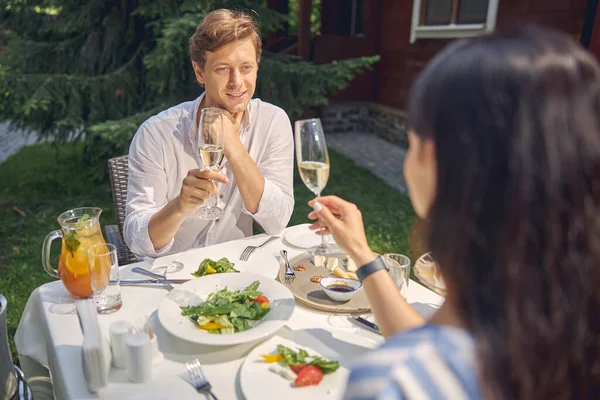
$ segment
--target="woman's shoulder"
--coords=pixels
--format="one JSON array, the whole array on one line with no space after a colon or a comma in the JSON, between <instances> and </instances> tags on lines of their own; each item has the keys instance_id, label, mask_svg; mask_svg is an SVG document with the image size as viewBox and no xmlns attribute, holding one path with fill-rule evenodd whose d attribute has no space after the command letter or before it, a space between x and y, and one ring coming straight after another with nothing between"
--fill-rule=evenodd
<instances>
[{"instance_id":1,"label":"woman's shoulder","mask_svg":"<svg viewBox=\"0 0 600 400\"><path fill-rule=\"evenodd\" d=\"M346 394L347 399L389 398L394 399L418 399L422 398L443 399L474 399L479 397L475 357L475 344L471 335L464 330L448 327L428 325L399 334L389 339L385 344L361 359L354 367L349 378Z\"/></svg>"}]
</instances>

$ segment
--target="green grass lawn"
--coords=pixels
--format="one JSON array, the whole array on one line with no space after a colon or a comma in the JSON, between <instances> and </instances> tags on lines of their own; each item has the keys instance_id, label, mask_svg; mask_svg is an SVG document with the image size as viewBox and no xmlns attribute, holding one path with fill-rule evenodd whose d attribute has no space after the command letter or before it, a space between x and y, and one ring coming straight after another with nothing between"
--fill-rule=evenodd
<instances>
[{"instance_id":1,"label":"green grass lawn","mask_svg":"<svg viewBox=\"0 0 600 400\"><path fill-rule=\"evenodd\" d=\"M62 212L75 207L86 206L98 206L104 210L100 220L103 226L115 223L115 218L109 181L100 183L91 178L99 175L93 167L83 166L78 163L83 146L70 144L54 146L47 143L24 148L19 152L0 165L0 292L8 299L8 326L11 345L15 356L13 339L22 311L31 292L37 287L53 279L44 272L41 262L41 250L43 239L48 232L59 228L56 218ZM331 151L331 175L324 194L335 194L357 204L362 210L369 242L375 252L397 252L409 254L409 235L416 218L407 196L399 193L346 157ZM307 203L313 196L296 175L295 184L296 205L290 225L308 222L306 217L310 210ZM60 249L57 243L54 250L57 256Z\"/></svg>"}]
</instances>

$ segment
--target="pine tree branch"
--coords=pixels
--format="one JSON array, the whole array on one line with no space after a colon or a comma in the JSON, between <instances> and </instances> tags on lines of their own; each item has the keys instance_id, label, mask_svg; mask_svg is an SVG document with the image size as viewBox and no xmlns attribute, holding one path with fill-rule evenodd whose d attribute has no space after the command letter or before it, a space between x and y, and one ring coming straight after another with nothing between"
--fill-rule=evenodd
<instances>
[{"instance_id":1,"label":"pine tree branch","mask_svg":"<svg viewBox=\"0 0 600 400\"><path fill-rule=\"evenodd\" d=\"M145 118L169 106L196 97L201 90L195 82L189 59L188 40L206 13L215 8L227 7L243 10L257 18L262 33L267 34L288 22L289 17L267 8L264 0L27 0L22 3L60 7L60 12L52 16L33 15L30 7L16 8L6 25L15 39L3 57L8 62L0 64L0 119L11 120L15 125L36 132L41 136L56 141L65 141L75 133L85 132L88 153L85 158L91 163L104 162L103 158L125 153L133 135ZM378 60L375 56L318 65L287 55L264 52L260 65L256 96L284 108L290 117L294 118L310 107L327 103L329 93L344 88L359 73Z\"/></svg>"},{"instance_id":2,"label":"pine tree branch","mask_svg":"<svg viewBox=\"0 0 600 400\"><path fill-rule=\"evenodd\" d=\"M22 74L16 73L8 74L15 78L37 79L44 80L49 80L64 78L62 79L73 81L83 80L88 81L95 81L104 80L113 76L122 74L126 69L132 65L140 54L145 43L143 41L138 47L132 58L118 69L105 74L97 75L93 76L70 74Z\"/></svg>"}]
</instances>

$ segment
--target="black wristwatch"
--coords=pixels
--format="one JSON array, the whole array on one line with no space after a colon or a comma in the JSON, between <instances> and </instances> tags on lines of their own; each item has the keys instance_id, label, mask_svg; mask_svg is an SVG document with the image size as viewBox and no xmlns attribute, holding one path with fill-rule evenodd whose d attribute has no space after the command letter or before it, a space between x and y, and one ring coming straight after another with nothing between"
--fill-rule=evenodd
<instances>
[{"instance_id":1,"label":"black wristwatch","mask_svg":"<svg viewBox=\"0 0 600 400\"><path fill-rule=\"evenodd\" d=\"M378 256L376 259L364 265L357 269L356 273L360 281L363 282L367 277L376 272L383 269L388 270L389 269L382 256Z\"/></svg>"}]
</instances>

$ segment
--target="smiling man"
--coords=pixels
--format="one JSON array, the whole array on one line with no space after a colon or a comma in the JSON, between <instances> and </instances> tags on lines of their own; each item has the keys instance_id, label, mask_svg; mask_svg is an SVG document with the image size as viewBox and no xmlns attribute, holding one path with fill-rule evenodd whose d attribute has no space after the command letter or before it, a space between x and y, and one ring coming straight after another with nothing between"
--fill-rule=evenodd
<instances>
[{"instance_id":1,"label":"smiling man","mask_svg":"<svg viewBox=\"0 0 600 400\"><path fill-rule=\"evenodd\" d=\"M293 140L290 120L282 109L258 99L253 99L262 49L259 31L253 19L242 12L222 9L211 12L205 17L190 40L190 53L193 69L198 83L205 88L205 93L195 100L177 105L150 118L141 125L132 142L129 154L129 179L124 236L126 242L134 254L153 257L241 238L252 234L253 221L257 222L267 234L276 234L287 226L294 206L293 189ZM198 153L198 121L201 110L207 107L216 107L223 110L225 123L225 142L221 173L204 168ZM195 210L211 197L218 194L218 206L225 211L220 219L211 221L201 219L194 214Z\"/></svg>"}]
</instances>

